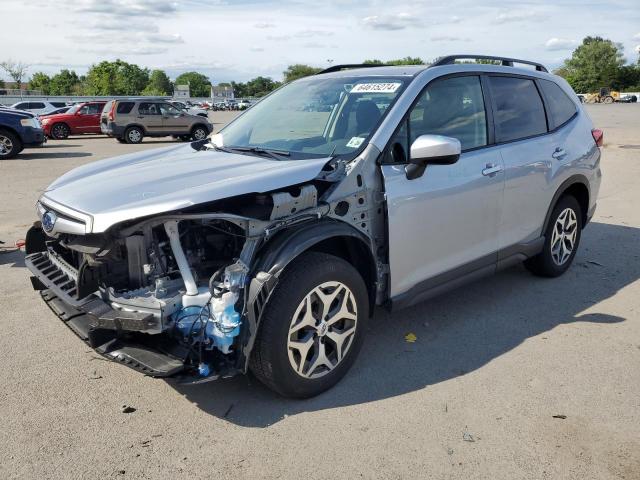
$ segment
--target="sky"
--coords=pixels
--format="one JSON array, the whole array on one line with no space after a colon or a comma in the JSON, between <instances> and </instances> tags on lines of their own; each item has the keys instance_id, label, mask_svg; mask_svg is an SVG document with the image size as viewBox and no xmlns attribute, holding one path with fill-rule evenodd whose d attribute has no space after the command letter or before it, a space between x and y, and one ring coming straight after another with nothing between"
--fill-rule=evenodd
<instances>
[{"instance_id":1,"label":"sky","mask_svg":"<svg viewBox=\"0 0 640 480\"><path fill-rule=\"evenodd\" d=\"M419 0L411 1L395 0L110 0L0 0L0 61L10 59L30 64L29 74L39 71L51 74L68 67L83 75L93 63L118 58L144 67L164 69L172 78L185 71L196 70L209 76L212 82L245 81L262 74L279 81L288 64L303 63L319 67L343 63L355 63L374 58L383 60L417 55L428 62L442 55L457 53L492 54L540 61L551 68L558 67L586 35L598 35L622 44L627 62L637 62L640 45L640 0L571 0L537 1ZM0 78L9 79L3 72Z\"/></svg>"}]
</instances>

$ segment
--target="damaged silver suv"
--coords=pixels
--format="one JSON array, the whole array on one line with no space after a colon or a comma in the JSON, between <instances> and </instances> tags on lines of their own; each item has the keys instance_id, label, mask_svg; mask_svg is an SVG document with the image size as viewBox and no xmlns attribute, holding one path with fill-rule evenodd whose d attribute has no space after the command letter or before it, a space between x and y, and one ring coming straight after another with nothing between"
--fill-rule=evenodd
<instances>
[{"instance_id":1,"label":"damaged silver suv","mask_svg":"<svg viewBox=\"0 0 640 480\"><path fill-rule=\"evenodd\" d=\"M293 397L311 397L333 386L353 364L363 342L369 318L377 304L393 309L412 305L452 287L522 261L535 275L558 276L568 269L576 253L582 230L594 213L600 181L600 146L602 141L569 85L537 63L492 56L493 65L458 63L464 56L449 56L429 66L368 67L338 66L282 87L245 112L212 138L182 145L136 153L88 164L67 173L51 184L37 203L39 220L27 234L26 263L33 275L32 285L61 320L102 355L153 377L180 376L182 381L198 383L249 371L278 393Z\"/></svg>"}]
</instances>

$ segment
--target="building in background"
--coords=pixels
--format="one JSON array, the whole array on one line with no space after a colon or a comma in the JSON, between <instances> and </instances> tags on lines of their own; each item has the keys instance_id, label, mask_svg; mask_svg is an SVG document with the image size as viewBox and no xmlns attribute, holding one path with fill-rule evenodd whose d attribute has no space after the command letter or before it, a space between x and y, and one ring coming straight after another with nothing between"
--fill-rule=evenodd
<instances>
[{"instance_id":1,"label":"building in background","mask_svg":"<svg viewBox=\"0 0 640 480\"><path fill-rule=\"evenodd\" d=\"M211 85L211 97L214 98L235 99L233 87L229 86Z\"/></svg>"},{"instance_id":2,"label":"building in background","mask_svg":"<svg viewBox=\"0 0 640 480\"><path fill-rule=\"evenodd\" d=\"M176 85L175 84L173 97L177 99L189 99L190 97L190 90L189 85Z\"/></svg>"}]
</instances>

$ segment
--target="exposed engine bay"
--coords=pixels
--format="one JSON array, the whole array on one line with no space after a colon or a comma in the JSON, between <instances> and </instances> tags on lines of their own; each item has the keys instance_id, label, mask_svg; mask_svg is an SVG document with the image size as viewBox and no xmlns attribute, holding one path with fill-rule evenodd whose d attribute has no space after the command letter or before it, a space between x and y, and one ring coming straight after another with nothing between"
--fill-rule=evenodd
<instances>
[{"instance_id":1,"label":"exposed engine bay","mask_svg":"<svg viewBox=\"0 0 640 480\"><path fill-rule=\"evenodd\" d=\"M263 247L297 226L347 220L373 251L385 235L373 233L383 227L383 212L364 187L362 174L353 175L353 185L345 185L345 164L339 164L327 169L317 181L272 192L245 195L162 215L124 222L102 234L82 235L60 233L53 237L44 234L45 226L36 225L27 237L27 265L34 274L32 281L49 305L73 330L101 353L153 376L168 376L185 370L203 381L246 371L248 358L256 335L261 309L266 299L276 280L260 263L271 249ZM383 296L385 266L379 261L374 270L375 284ZM39 205L41 213L50 207Z\"/></svg>"}]
</instances>

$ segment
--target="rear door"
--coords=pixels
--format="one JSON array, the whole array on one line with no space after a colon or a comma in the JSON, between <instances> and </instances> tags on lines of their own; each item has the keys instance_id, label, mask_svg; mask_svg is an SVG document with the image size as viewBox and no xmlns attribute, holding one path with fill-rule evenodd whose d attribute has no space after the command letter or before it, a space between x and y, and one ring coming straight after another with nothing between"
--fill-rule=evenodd
<instances>
[{"instance_id":1,"label":"rear door","mask_svg":"<svg viewBox=\"0 0 640 480\"><path fill-rule=\"evenodd\" d=\"M483 269L493 269L497 257L498 227L502 205L503 181L502 162L499 151L490 145L490 122L484 99L482 83L479 75L463 75L434 80L427 86L392 139L388 148L393 154L382 166L388 210L389 250L391 277L391 296L408 295L432 288L457 276ZM422 176L411 180L406 179L405 166L412 141L422 134L436 134L457 138L462 144L462 156L454 165L429 165Z\"/></svg>"},{"instance_id":2,"label":"rear door","mask_svg":"<svg viewBox=\"0 0 640 480\"><path fill-rule=\"evenodd\" d=\"M163 120L158 102L140 102L137 108L137 113L135 121L143 126L148 134L155 135L163 134Z\"/></svg>"},{"instance_id":3,"label":"rear door","mask_svg":"<svg viewBox=\"0 0 640 480\"><path fill-rule=\"evenodd\" d=\"M505 165L505 182L504 205L501 226L500 249L506 249L513 246L535 240L540 234L542 225L550 200L547 192L552 174L554 147L548 128L543 101L533 78L521 76L499 75L491 75L488 79L494 104L494 114L497 144Z\"/></svg>"}]
</instances>

